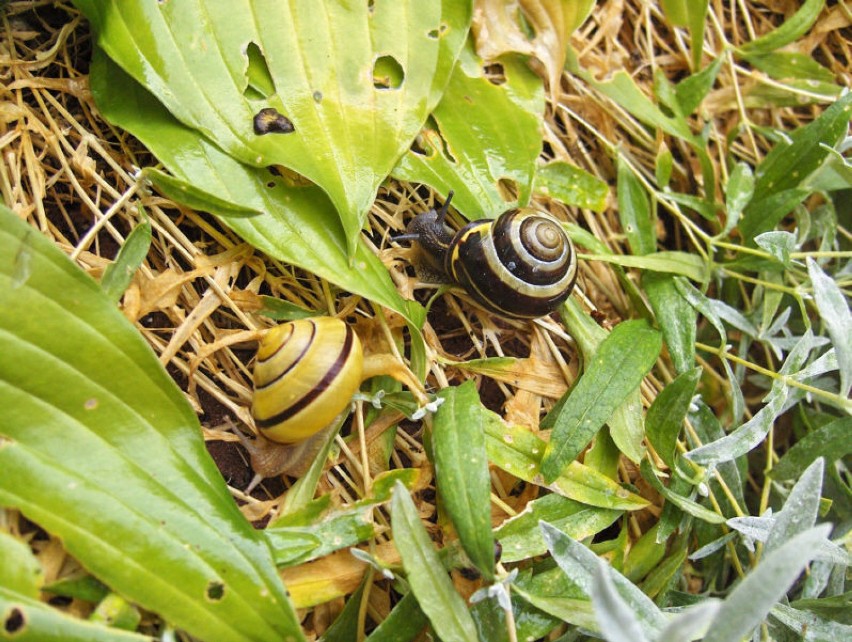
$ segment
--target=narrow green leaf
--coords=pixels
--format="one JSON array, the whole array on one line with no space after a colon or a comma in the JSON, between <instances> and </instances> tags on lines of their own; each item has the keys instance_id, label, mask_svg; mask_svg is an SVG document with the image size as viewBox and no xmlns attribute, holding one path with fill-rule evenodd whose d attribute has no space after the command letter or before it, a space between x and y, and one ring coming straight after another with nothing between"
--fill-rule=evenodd
<instances>
[{"instance_id":1,"label":"narrow green leaf","mask_svg":"<svg viewBox=\"0 0 852 642\"><path fill-rule=\"evenodd\" d=\"M761 202L770 196L786 190L799 187L805 179L823 163L829 154L829 150L834 147L846 133L852 112L852 93L848 93L829 106L822 114L808 125L795 130L789 136L789 140L778 142L755 170L755 198L746 210L746 214L759 212L762 208ZM815 0L808 0L811 4Z\"/></svg>"},{"instance_id":2,"label":"narrow green leaf","mask_svg":"<svg viewBox=\"0 0 852 642\"><path fill-rule=\"evenodd\" d=\"M129 285L133 276L144 260L151 244L152 234L150 221L145 217L130 233L116 256L115 261L107 266L101 280L101 287L108 298L115 302L119 300Z\"/></svg>"},{"instance_id":3,"label":"narrow green leaf","mask_svg":"<svg viewBox=\"0 0 852 642\"><path fill-rule=\"evenodd\" d=\"M658 541L657 535L659 528L659 522L645 532L631 545L623 564L622 572L630 581L637 583L656 567L666 557L666 544Z\"/></svg>"},{"instance_id":4,"label":"narrow green leaf","mask_svg":"<svg viewBox=\"0 0 852 642\"><path fill-rule=\"evenodd\" d=\"M754 238L764 232L772 230L778 223L801 203L811 194L811 190L794 188L780 191L763 198L761 194L756 192L755 197L746 208L738 223L740 234L747 243L754 244ZM755 203L755 199L759 202L759 206Z\"/></svg>"},{"instance_id":5,"label":"narrow green leaf","mask_svg":"<svg viewBox=\"0 0 852 642\"><path fill-rule=\"evenodd\" d=\"M726 57L719 55L708 66L680 81L675 87L675 94L682 113L690 115L697 109L712 89L722 65ZM706 11L707 2L703 2ZM691 1L689 4L698 4ZM701 26L703 30L703 17Z\"/></svg>"},{"instance_id":6,"label":"narrow green leaf","mask_svg":"<svg viewBox=\"0 0 852 642\"><path fill-rule=\"evenodd\" d=\"M643 631L641 624L632 609L616 590L605 562L599 561L597 571L594 575L592 586L591 595L599 630L608 642L645 642L647 639Z\"/></svg>"},{"instance_id":7,"label":"narrow green leaf","mask_svg":"<svg viewBox=\"0 0 852 642\"><path fill-rule=\"evenodd\" d=\"M350 642L358 638L358 632L359 614L362 605L364 589L368 577L367 574L355 592L349 596L343 609L331 625L322 636L322 642Z\"/></svg>"},{"instance_id":8,"label":"narrow green leaf","mask_svg":"<svg viewBox=\"0 0 852 642\"><path fill-rule=\"evenodd\" d=\"M825 4L825 0L805 0L799 10L789 18L784 20L778 28L744 45L739 50L745 54L765 54L776 50L801 38L811 27L816 21Z\"/></svg>"},{"instance_id":9,"label":"narrow green leaf","mask_svg":"<svg viewBox=\"0 0 852 642\"><path fill-rule=\"evenodd\" d=\"M650 198L643 185L636 176L630 165L620 153L617 162L617 189L618 211L621 224L633 255L639 255L652 254L656 249L656 235L655 222L651 210Z\"/></svg>"},{"instance_id":10,"label":"narrow green leaf","mask_svg":"<svg viewBox=\"0 0 852 642\"><path fill-rule=\"evenodd\" d=\"M401 483L396 483L392 501L392 526L395 544L399 552L413 592L436 633L447 642L477 642L476 628L463 600L456 591L439 558L426 531L421 522L415 506L406 489Z\"/></svg>"},{"instance_id":11,"label":"narrow green leaf","mask_svg":"<svg viewBox=\"0 0 852 642\"><path fill-rule=\"evenodd\" d=\"M0 529L0 557L4 562L0 566L0 586L27 598L38 599L44 580L44 574L40 564L33 554L29 545L25 542Z\"/></svg>"},{"instance_id":12,"label":"narrow green leaf","mask_svg":"<svg viewBox=\"0 0 852 642\"><path fill-rule=\"evenodd\" d=\"M544 478L549 481L556 479L567 464L576 458L616 409L639 385L658 357L661 347L661 335L642 321L627 321L616 326L610 335L598 348L593 361L587 363L585 372L573 388L555 423L551 439L545 451L541 466Z\"/></svg>"},{"instance_id":13,"label":"narrow green leaf","mask_svg":"<svg viewBox=\"0 0 852 642\"><path fill-rule=\"evenodd\" d=\"M755 243L770 254L786 268L791 268L791 263L790 254L796 250L796 236L788 232L779 230L777 231L771 231L762 233L754 238Z\"/></svg>"},{"instance_id":14,"label":"narrow green leaf","mask_svg":"<svg viewBox=\"0 0 852 642\"><path fill-rule=\"evenodd\" d=\"M824 83L834 83L836 77L832 71L823 66L812 57L803 53L787 51L777 51L768 53L743 55L744 59L756 68L761 70L771 77L780 80L793 78Z\"/></svg>"},{"instance_id":15,"label":"narrow green leaf","mask_svg":"<svg viewBox=\"0 0 852 642\"><path fill-rule=\"evenodd\" d=\"M36 599L16 592L0 583L0 613L2 617L0 624L3 638L24 642L153 642L153 637L108 627L71 616L59 611Z\"/></svg>"},{"instance_id":16,"label":"narrow green leaf","mask_svg":"<svg viewBox=\"0 0 852 642\"><path fill-rule=\"evenodd\" d=\"M653 488L669 501L685 512L708 523L715 524L720 524L725 522L725 518L717 513L709 510L697 503L685 497L676 494L664 486L657 477L652 465L649 460L646 459L641 462L641 469L642 476Z\"/></svg>"},{"instance_id":17,"label":"narrow green leaf","mask_svg":"<svg viewBox=\"0 0 852 642\"><path fill-rule=\"evenodd\" d=\"M704 38L704 26L708 5L708 0L662 0L661 4L669 21L678 26L688 27L692 41L690 47L692 54L693 67L699 67L703 50Z\"/></svg>"},{"instance_id":18,"label":"narrow green leaf","mask_svg":"<svg viewBox=\"0 0 852 642\"><path fill-rule=\"evenodd\" d=\"M647 438L658 454L670 469L674 469L674 463L677 439L685 419L701 373L701 368L695 368L681 374L660 392L648 410L645 423Z\"/></svg>"},{"instance_id":19,"label":"narrow green leaf","mask_svg":"<svg viewBox=\"0 0 852 642\"><path fill-rule=\"evenodd\" d=\"M44 238L4 208L0 214L0 395L5 414L0 430L0 505L18 508L27 518L61 539L68 552L115 591L197 637L223 641L303 639L265 541L242 516L205 447L196 415L142 338L95 283ZM15 259L23 250L31 258L28 276L20 283L13 278L18 272Z\"/></svg>"},{"instance_id":20,"label":"narrow green leaf","mask_svg":"<svg viewBox=\"0 0 852 642\"><path fill-rule=\"evenodd\" d=\"M797 535L763 558L754 570L729 594L720 608L703 642L738 642L760 623L773 606L784 596L790 586L813 558L819 553L821 542L825 541L832 526L824 524Z\"/></svg>"},{"instance_id":21,"label":"narrow green leaf","mask_svg":"<svg viewBox=\"0 0 852 642\"><path fill-rule=\"evenodd\" d=\"M535 175L534 192L552 197L565 204L590 209L597 212L601 212L605 209L609 187L606 182L575 166L562 161L553 161L538 166Z\"/></svg>"},{"instance_id":22,"label":"narrow green leaf","mask_svg":"<svg viewBox=\"0 0 852 642\"><path fill-rule=\"evenodd\" d=\"M808 466L819 457L824 457L827 462L832 462L846 457L852 450L852 441L849 437L852 432L852 416L845 416L836 419L808 434L787 451L775 467L769 473L772 478L779 480L785 480L798 477L804 470Z\"/></svg>"},{"instance_id":23,"label":"narrow green leaf","mask_svg":"<svg viewBox=\"0 0 852 642\"><path fill-rule=\"evenodd\" d=\"M541 522L540 526L545 541L555 561L566 575L587 595L591 596L594 577L599 568L599 558L587 548L546 522ZM664 616L657 606L632 583L614 569L609 570L617 591L633 610L640 622L643 632L650 638L655 638L658 631L664 626L666 621Z\"/></svg>"},{"instance_id":24,"label":"narrow green leaf","mask_svg":"<svg viewBox=\"0 0 852 642\"><path fill-rule=\"evenodd\" d=\"M460 386L444 389L439 396L445 400L433 417L432 444L435 462L435 472L438 492L468 557L486 578L493 578L494 568L494 543L491 529L490 490L491 484L486 450L484 426L486 410L482 407L473 381L469 380Z\"/></svg>"},{"instance_id":25,"label":"narrow green leaf","mask_svg":"<svg viewBox=\"0 0 852 642\"><path fill-rule=\"evenodd\" d=\"M505 563L515 562L544 554L547 549L539 528L539 521L546 521L576 540L582 540L593 536L609 526L621 515L623 511L588 506L581 503L556 494L549 494L528 503L521 513L505 521L494 533L502 547L501 561Z\"/></svg>"},{"instance_id":26,"label":"narrow green leaf","mask_svg":"<svg viewBox=\"0 0 852 642\"><path fill-rule=\"evenodd\" d=\"M822 270L812 258L807 258L808 273L814 290L814 298L821 318L824 322L835 349L840 373L840 388L839 393L841 397L848 397L852 384L852 314L849 307L849 302L836 282Z\"/></svg>"},{"instance_id":27,"label":"narrow green leaf","mask_svg":"<svg viewBox=\"0 0 852 642\"><path fill-rule=\"evenodd\" d=\"M153 186L167 197L190 208L213 213L224 218L240 218L260 216L265 212L227 198L222 198L201 188L192 182L173 176L156 168L149 167L142 170L141 177L150 181ZM180 143L176 139L175 143Z\"/></svg>"},{"instance_id":28,"label":"narrow green leaf","mask_svg":"<svg viewBox=\"0 0 852 642\"><path fill-rule=\"evenodd\" d=\"M439 130L427 128L422 131L415 146L405 154L393 172L395 178L429 184L443 194L454 191L453 206L469 219L494 218L510 205L500 186L501 181L508 181L517 191L519 204L527 204L531 193L536 164L541 148L540 121L544 108L544 89L538 77L519 59L505 58L502 62L506 82L496 86L486 77L482 62L475 54L471 43L462 52L442 98L432 115Z\"/></svg>"},{"instance_id":29,"label":"narrow green leaf","mask_svg":"<svg viewBox=\"0 0 852 642\"><path fill-rule=\"evenodd\" d=\"M726 187L726 211L727 217L724 229L719 236L726 236L738 223L744 209L752 198L754 193L754 177L750 167L741 161L733 168Z\"/></svg>"},{"instance_id":30,"label":"narrow green leaf","mask_svg":"<svg viewBox=\"0 0 852 642\"><path fill-rule=\"evenodd\" d=\"M594 611L590 599L564 597L544 594L539 594L524 588L513 587L514 591L527 602L543 612L553 616L563 622L593 631L597 630L597 622L594 616Z\"/></svg>"},{"instance_id":31,"label":"narrow green leaf","mask_svg":"<svg viewBox=\"0 0 852 642\"><path fill-rule=\"evenodd\" d=\"M684 642L699 639L706 631L715 617L721 605L721 600L708 599L707 600L687 608L676 615L661 632L657 642Z\"/></svg>"},{"instance_id":32,"label":"narrow green leaf","mask_svg":"<svg viewBox=\"0 0 852 642\"><path fill-rule=\"evenodd\" d=\"M676 371L680 374L690 371L694 367L697 318L697 312L679 292L672 276L659 273L645 272L642 276L642 283L661 329Z\"/></svg>"},{"instance_id":33,"label":"narrow green leaf","mask_svg":"<svg viewBox=\"0 0 852 642\"><path fill-rule=\"evenodd\" d=\"M773 606L770 612L773 618L777 619L790 629L793 634L800 634L805 631L808 639L829 642L844 642L852 638L852 626L827 619L811 612L799 610L782 603Z\"/></svg>"},{"instance_id":34,"label":"narrow green leaf","mask_svg":"<svg viewBox=\"0 0 852 642\"><path fill-rule=\"evenodd\" d=\"M664 251L642 256L622 255L580 255L584 260L594 260L656 272L680 275L700 283L706 283L709 279L708 267L705 261L698 255L677 251Z\"/></svg>"},{"instance_id":35,"label":"narrow green leaf","mask_svg":"<svg viewBox=\"0 0 852 642\"><path fill-rule=\"evenodd\" d=\"M394 607L385 619L366 637L365 642L412 642L427 624L428 620L419 605L413 593L407 593Z\"/></svg>"},{"instance_id":36,"label":"narrow green leaf","mask_svg":"<svg viewBox=\"0 0 852 642\"><path fill-rule=\"evenodd\" d=\"M370 3L330 3L319 11L311 0L288 3L258 3L247 0L195 0L176 3L141 0L100 1L78 0L77 4L89 18L100 47L192 131L240 163L259 168L278 165L290 168L322 187L339 214L349 255L354 255L359 233L379 186L412 141L439 100L467 34L472 9L469 3L376 0ZM288 134L283 127L266 134L256 123L262 109L270 109L292 127Z\"/></svg>"}]
</instances>

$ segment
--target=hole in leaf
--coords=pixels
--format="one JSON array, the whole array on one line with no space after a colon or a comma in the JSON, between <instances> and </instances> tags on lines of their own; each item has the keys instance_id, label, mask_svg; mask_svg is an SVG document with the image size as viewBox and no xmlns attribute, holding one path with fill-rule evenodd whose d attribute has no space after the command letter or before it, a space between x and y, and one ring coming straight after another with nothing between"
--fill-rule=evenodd
<instances>
[{"instance_id":1,"label":"hole in leaf","mask_svg":"<svg viewBox=\"0 0 852 642\"><path fill-rule=\"evenodd\" d=\"M22 632L26 626L26 619L22 610L14 606L9 613L4 617L3 624L3 629L6 634L13 635Z\"/></svg>"},{"instance_id":2,"label":"hole in leaf","mask_svg":"<svg viewBox=\"0 0 852 642\"><path fill-rule=\"evenodd\" d=\"M431 39L437 39L443 36L446 32L448 28L447 25L442 23L438 28L431 30L427 32L427 36Z\"/></svg>"},{"instance_id":3,"label":"hole in leaf","mask_svg":"<svg viewBox=\"0 0 852 642\"><path fill-rule=\"evenodd\" d=\"M373 70L373 84L376 89L398 89L401 85L404 79L405 73L401 65L393 56L385 55L376 59Z\"/></svg>"},{"instance_id":4,"label":"hole in leaf","mask_svg":"<svg viewBox=\"0 0 852 642\"><path fill-rule=\"evenodd\" d=\"M225 586L222 582L216 581L212 581L207 585L206 594L207 599L214 602L219 601L224 597L225 590Z\"/></svg>"},{"instance_id":5,"label":"hole in leaf","mask_svg":"<svg viewBox=\"0 0 852 642\"><path fill-rule=\"evenodd\" d=\"M487 80L492 84L498 86L505 84L507 81L503 65L499 63L495 63L484 66L483 73Z\"/></svg>"},{"instance_id":6,"label":"hole in leaf","mask_svg":"<svg viewBox=\"0 0 852 642\"><path fill-rule=\"evenodd\" d=\"M262 100L276 93L275 84L263 53L259 46L255 42L251 42L247 45L245 53L248 61L246 72L247 84L243 94L249 99Z\"/></svg>"},{"instance_id":7,"label":"hole in leaf","mask_svg":"<svg viewBox=\"0 0 852 642\"><path fill-rule=\"evenodd\" d=\"M518 185L516 181L512 179L503 177L497 181L497 191L501 198L505 202L511 202L517 200L517 198L519 191Z\"/></svg>"}]
</instances>

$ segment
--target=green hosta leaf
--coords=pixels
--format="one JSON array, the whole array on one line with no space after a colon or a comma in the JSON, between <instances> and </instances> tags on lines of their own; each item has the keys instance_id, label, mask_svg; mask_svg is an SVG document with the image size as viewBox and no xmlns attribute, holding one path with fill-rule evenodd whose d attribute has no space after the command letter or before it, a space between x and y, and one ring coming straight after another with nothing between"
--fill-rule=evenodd
<instances>
[{"instance_id":1,"label":"green hosta leaf","mask_svg":"<svg viewBox=\"0 0 852 642\"><path fill-rule=\"evenodd\" d=\"M114 262L107 266L102 277L101 286L105 294L109 299L117 302L121 297L129 285L134 274L146 257L152 238L151 224L147 217L130 232L119 251Z\"/></svg>"},{"instance_id":2,"label":"green hosta leaf","mask_svg":"<svg viewBox=\"0 0 852 642\"><path fill-rule=\"evenodd\" d=\"M128 130L144 142L173 175L169 190L188 185L194 206L211 212L248 242L271 257L299 266L343 288L397 311L419 327L422 319L422 309L401 299L382 264L373 253L362 244L356 246L352 264L347 255L345 237L329 200L318 187L293 187L267 169L258 169L239 163L191 129L181 124L158 103L155 98L101 54L93 58L91 79L93 92L104 115L114 123ZM237 216L234 211L257 214ZM149 174L158 177L158 184L164 174Z\"/></svg>"},{"instance_id":3,"label":"green hosta leaf","mask_svg":"<svg viewBox=\"0 0 852 642\"><path fill-rule=\"evenodd\" d=\"M263 0L198 0L175 2L77 0L96 32L98 45L130 75L154 94L181 123L243 164L259 168L277 165L289 167L322 187L339 213L350 255L357 246L357 238L378 187L403 154L438 101L466 37L472 10L469 3L378 0L370 2L316 4L310 0L299 0L285 4ZM254 118L264 109L272 109L290 121L295 131L258 134Z\"/></svg>"},{"instance_id":4,"label":"green hosta leaf","mask_svg":"<svg viewBox=\"0 0 852 642\"><path fill-rule=\"evenodd\" d=\"M420 519L417 510L406 489L401 483L397 483L392 498L392 526L395 544L399 552L413 592L435 631L441 639L450 642L477 642L476 628L463 599L456 591L440 560Z\"/></svg>"},{"instance_id":5,"label":"green hosta leaf","mask_svg":"<svg viewBox=\"0 0 852 642\"><path fill-rule=\"evenodd\" d=\"M797 40L805 34L816 21L825 3L825 0L806 0L793 16L786 20L776 29L742 46L739 51L746 54L766 54Z\"/></svg>"},{"instance_id":6,"label":"green hosta leaf","mask_svg":"<svg viewBox=\"0 0 852 642\"><path fill-rule=\"evenodd\" d=\"M97 577L119 593L199 638L227 641L302 639L297 620L277 575L266 543L243 517L206 450L195 413L143 340L96 284L33 229L5 209L0 212L0 393L5 415L0 431L0 504L14 508L62 540L67 550Z\"/></svg>"},{"instance_id":7,"label":"green hosta leaf","mask_svg":"<svg viewBox=\"0 0 852 642\"><path fill-rule=\"evenodd\" d=\"M432 444L435 462L435 470L438 492L468 557L486 578L493 578L494 558L494 541L491 530L490 489L491 485L485 441L484 425L487 411L481 404L473 381L469 380L460 386L448 388L439 394L445 400L433 417Z\"/></svg>"},{"instance_id":8,"label":"green hosta leaf","mask_svg":"<svg viewBox=\"0 0 852 642\"><path fill-rule=\"evenodd\" d=\"M480 60L467 47L462 53L441 101L432 114L438 129L426 127L420 136L416 150L408 151L393 172L394 177L409 181L427 183L443 194L454 191L453 204L467 219L494 218L510 205L500 188L500 181L509 181L518 191L517 203L526 204L530 197L537 159L541 149L540 121L544 106L544 94L540 79L519 59L507 59L502 62L507 81L497 86L485 77Z\"/></svg>"},{"instance_id":9,"label":"green hosta leaf","mask_svg":"<svg viewBox=\"0 0 852 642\"><path fill-rule=\"evenodd\" d=\"M566 204L601 212L605 209L609 187L606 183L584 170L565 162L559 161L554 161L538 166L535 175L534 191L554 198Z\"/></svg>"},{"instance_id":10,"label":"green hosta leaf","mask_svg":"<svg viewBox=\"0 0 852 642\"><path fill-rule=\"evenodd\" d=\"M817 555L831 528L829 524L823 524L797 535L763 558L754 570L729 594L720 608L703 642L735 642L740 640L759 624L778 600L782 598L792 583L810 561Z\"/></svg>"},{"instance_id":11,"label":"green hosta leaf","mask_svg":"<svg viewBox=\"0 0 852 642\"><path fill-rule=\"evenodd\" d=\"M576 458L612 414L639 385L658 357L661 347L661 335L642 321L627 321L616 326L610 335L598 348L593 361L587 363L585 371L570 393L568 399L556 420L551 438L545 451L541 466L544 479L553 481L568 463Z\"/></svg>"}]
</instances>

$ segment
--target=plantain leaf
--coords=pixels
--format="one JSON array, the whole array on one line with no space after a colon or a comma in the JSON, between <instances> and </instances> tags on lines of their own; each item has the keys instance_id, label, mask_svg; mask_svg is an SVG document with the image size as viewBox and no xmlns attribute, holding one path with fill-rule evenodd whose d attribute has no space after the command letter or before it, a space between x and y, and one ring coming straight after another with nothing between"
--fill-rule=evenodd
<instances>
[{"instance_id":1,"label":"plantain leaf","mask_svg":"<svg viewBox=\"0 0 852 642\"><path fill-rule=\"evenodd\" d=\"M481 404L473 381L469 380L460 386L446 389L439 395L445 400L434 416L432 441L438 492L468 557L486 578L491 579L494 573L494 540L491 530L490 490L491 484L486 451L484 427L486 410Z\"/></svg>"},{"instance_id":2,"label":"plantain leaf","mask_svg":"<svg viewBox=\"0 0 852 642\"><path fill-rule=\"evenodd\" d=\"M28 518L62 539L64 545L90 572L121 594L198 638L227 641L303 639L265 541L242 516L206 450L195 413L140 336L95 283L34 230L5 209L0 209L0 380L0 404L5 414L0 430L0 505L17 508Z\"/></svg>"},{"instance_id":3,"label":"plantain leaf","mask_svg":"<svg viewBox=\"0 0 852 642\"><path fill-rule=\"evenodd\" d=\"M355 252L359 233L378 188L410 144L440 98L465 39L471 17L471 4L450 1L420 3L416 0L318 4L310 0L281 3L268 0L195 0L176 2L152 2L145 0L76 0L94 28L99 46L141 85L154 94L181 123L237 161L256 168L278 165L290 168L319 185L327 193L342 221L349 256ZM278 119L270 134L256 124L263 109Z\"/></svg>"},{"instance_id":4,"label":"plantain leaf","mask_svg":"<svg viewBox=\"0 0 852 642\"><path fill-rule=\"evenodd\" d=\"M191 129L181 124L149 93L101 53L96 52L92 65L92 90L100 108L108 119L131 132L146 144L174 176L168 183L161 179L166 174L147 171L149 176L171 196L180 199L182 195L192 194L191 205L211 212L248 242L271 257L299 266L343 288L399 312L416 326L420 327L423 310L415 304L403 301L378 258L361 243L355 248L353 264L348 261L345 237L327 197L316 186L296 187L287 185L283 178L265 169L258 169L239 163Z\"/></svg>"},{"instance_id":5,"label":"plantain leaf","mask_svg":"<svg viewBox=\"0 0 852 642\"><path fill-rule=\"evenodd\" d=\"M107 266L101 280L101 286L108 298L117 302L121 297L129 285L134 274L146 257L151 243L152 235L151 222L145 217L128 235L118 253L114 262Z\"/></svg>"},{"instance_id":6,"label":"plantain leaf","mask_svg":"<svg viewBox=\"0 0 852 642\"><path fill-rule=\"evenodd\" d=\"M816 21L825 3L825 0L806 0L797 12L787 19L776 29L742 46L739 51L744 54L765 54L776 50L801 38Z\"/></svg>"},{"instance_id":7,"label":"plantain leaf","mask_svg":"<svg viewBox=\"0 0 852 642\"><path fill-rule=\"evenodd\" d=\"M623 155L619 154L617 158L617 186L618 208L620 221L631 250L633 254L639 256L653 253L656 249L656 234L654 217L652 217L650 199L644 187Z\"/></svg>"},{"instance_id":8,"label":"plantain leaf","mask_svg":"<svg viewBox=\"0 0 852 642\"><path fill-rule=\"evenodd\" d=\"M677 439L685 419L700 376L702 372L700 368L695 368L681 374L661 391L648 410L646 418L646 431L648 440L653 446L657 453L670 469L674 468L675 455Z\"/></svg>"}]
</instances>

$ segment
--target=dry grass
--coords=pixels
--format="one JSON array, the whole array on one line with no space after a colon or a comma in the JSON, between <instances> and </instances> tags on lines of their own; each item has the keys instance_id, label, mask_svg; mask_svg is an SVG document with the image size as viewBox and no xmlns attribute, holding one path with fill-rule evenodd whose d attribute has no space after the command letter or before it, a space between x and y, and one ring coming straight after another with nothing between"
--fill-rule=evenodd
<instances>
[{"instance_id":1,"label":"dry grass","mask_svg":"<svg viewBox=\"0 0 852 642\"><path fill-rule=\"evenodd\" d=\"M400 335L399 325L378 316L367 302L334 289L316 277L262 256L207 214L188 210L150 191L135 179L137 169L157 162L136 140L102 120L91 98L86 77L92 42L86 23L68 2L8 2L2 14L0 46L0 190L6 204L98 280L145 209L153 225L154 242L122 305L201 416L206 439L246 517L262 523L279 510L286 484L270 479L249 497L242 491L252 474L230 425L249 426L251 340L257 330L272 323L257 314L260 294L271 294L304 307L357 319L363 336ZM424 331L431 354L428 386L437 389L475 376L486 404L513 421L533 426L577 375L573 343L554 319L525 324L496 321L479 313L462 299L446 296L437 302ZM696 194L700 173L694 153L685 146L654 136L630 115L567 75L557 101L548 105L544 139L550 156L571 161L612 185L615 175L612 150L619 148L643 174L653 177L655 159L665 144L674 145L675 169L672 188ZM603 1L573 40L583 66L601 75L625 68L650 95L657 70L674 80L689 74L689 50L683 33L670 30L655 4L631 0ZM726 158L758 163L770 146L749 124L791 129L812 119L823 107L752 108L753 90L773 84L755 70L727 64L704 108L710 127L710 151L720 177L727 174ZM432 292L417 287L401 251L390 239L412 216L433 206L433 196L423 187L395 183L381 190L369 218L370 238L403 294L424 297ZM787 0L713 0L705 50L708 56L773 29L801 3ZM370 456L389 424L364 428L364 409L358 403L349 438L338 440L340 454L322 481L321 491L333 493L335 501L345 505L367 494L371 477ZM850 85L850 10L842 3L831 3L811 33L795 46L833 71L841 84ZM613 270L607 264L584 262L576 296L608 326L628 317L634 307ZM544 203L554 213L579 223L618 254L626 251L613 197L603 215ZM499 355L525 358L520 385L473 375L446 362ZM700 251L694 240L697 223L678 211L660 211L659 242L668 249ZM394 440L393 464L423 468L422 487L432 483L417 424L404 424ZM535 497L535 486L513 495L517 480L495 471L493 519L497 523ZM38 551L48 567L48 582L68 569L57 541L50 541ZM329 562L337 573L349 572L347 587L356 584L363 570L342 557ZM339 609L339 603L314 610L310 627L320 632ZM378 621L390 607L386 592L373 592L370 615ZM632 518L635 536L654 522L654 511ZM650 377L642 392L647 404L666 381ZM429 492L420 494L423 518L435 515ZM622 465L623 481L636 482L636 470ZM379 531L388 525L385 517L378 514ZM660 368L657 375L665 380L671 369ZM388 538L379 534L379 551Z\"/></svg>"}]
</instances>

